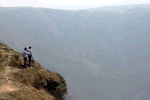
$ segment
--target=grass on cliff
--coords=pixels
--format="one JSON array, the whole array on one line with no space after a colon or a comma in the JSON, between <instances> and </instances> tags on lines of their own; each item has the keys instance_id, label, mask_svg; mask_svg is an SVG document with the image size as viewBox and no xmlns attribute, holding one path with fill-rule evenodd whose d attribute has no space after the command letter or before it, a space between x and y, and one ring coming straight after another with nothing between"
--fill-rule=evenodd
<instances>
[{"instance_id":1,"label":"grass on cliff","mask_svg":"<svg viewBox=\"0 0 150 100\"><path fill-rule=\"evenodd\" d=\"M43 89L49 93L50 94L54 96L57 100L61 100L64 99L64 95L65 95L67 91L66 87L66 83L63 77L57 73L55 72L51 72L41 67L41 65L37 62L32 63L32 68L22 69L23 61L22 56L17 53L15 53L15 55L11 58L10 65L11 66L16 67L20 69L20 71L13 73L12 72L11 76L13 79L14 77L17 82L22 84L23 85L30 86L36 88L38 90ZM18 56L19 56L19 58L15 58ZM27 65L28 67L28 64Z\"/></svg>"},{"instance_id":2,"label":"grass on cliff","mask_svg":"<svg viewBox=\"0 0 150 100\"><path fill-rule=\"evenodd\" d=\"M9 49L6 45L0 44L1 48L0 49L2 49L8 52L12 51L14 52L13 53L12 57L10 58L9 65L13 71L14 69L15 71L16 72L12 72L9 76L15 83L15 84L19 89L20 90L10 92L8 93L0 93L0 100L10 99L11 100L64 100L67 93L67 86L65 81L63 77L59 74L58 73L49 71L41 67L41 65L37 62L32 63L32 68L27 68L25 69L22 67L23 63L23 55L18 52L13 51L14 50L13 49ZM4 60L3 58L5 58L2 54L2 52L0 52L0 59L0 63L1 65ZM4 46L3 48L1 47ZM6 57L7 59L7 56ZM27 65L28 67L28 64Z\"/></svg>"},{"instance_id":3,"label":"grass on cliff","mask_svg":"<svg viewBox=\"0 0 150 100\"><path fill-rule=\"evenodd\" d=\"M0 43L1 48L0 46L1 51L2 50L6 50L4 51L9 52L11 50L13 49L11 49L6 45L2 43Z\"/></svg>"}]
</instances>

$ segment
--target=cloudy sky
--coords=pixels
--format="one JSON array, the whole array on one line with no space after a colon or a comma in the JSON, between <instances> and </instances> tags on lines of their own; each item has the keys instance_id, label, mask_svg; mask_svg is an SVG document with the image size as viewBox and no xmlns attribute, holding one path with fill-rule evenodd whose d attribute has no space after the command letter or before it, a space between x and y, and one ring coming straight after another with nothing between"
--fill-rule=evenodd
<instances>
[{"instance_id":1,"label":"cloudy sky","mask_svg":"<svg viewBox=\"0 0 150 100\"><path fill-rule=\"evenodd\" d=\"M74 10L83 9L97 7L103 6L118 5L136 4L141 4L150 3L150 0L0 0L0 6L5 7L9 7L22 6L39 7L53 8L56 9L67 9Z\"/></svg>"}]
</instances>

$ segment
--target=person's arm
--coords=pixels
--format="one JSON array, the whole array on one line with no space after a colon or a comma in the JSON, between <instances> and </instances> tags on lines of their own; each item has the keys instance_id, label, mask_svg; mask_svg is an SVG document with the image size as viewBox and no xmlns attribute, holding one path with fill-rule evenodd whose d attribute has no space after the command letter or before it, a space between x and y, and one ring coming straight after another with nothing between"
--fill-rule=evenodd
<instances>
[{"instance_id":1,"label":"person's arm","mask_svg":"<svg viewBox=\"0 0 150 100\"><path fill-rule=\"evenodd\" d=\"M32 51L30 52L25 51L25 53L29 55L30 53L31 55Z\"/></svg>"}]
</instances>

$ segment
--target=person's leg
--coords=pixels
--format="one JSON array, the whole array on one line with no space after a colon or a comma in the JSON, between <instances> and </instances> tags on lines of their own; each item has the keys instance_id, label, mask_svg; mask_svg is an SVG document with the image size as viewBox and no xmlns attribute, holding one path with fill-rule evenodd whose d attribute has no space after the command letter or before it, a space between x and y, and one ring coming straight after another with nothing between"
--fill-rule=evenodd
<instances>
[{"instance_id":1,"label":"person's leg","mask_svg":"<svg viewBox=\"0 0 150 100\"><path fill-rule=\"evenodd\" d=\"M31 56L29 56L29 67L31 67Z\"/></svg>"},{"instance_id":2,"label":"person's leg","mask_svg":"<svg viewBox=\"0 0 150 100\"><path fill-rule=\"evenodd\" d=\"M24 68L26 68L27 57L24 57Z\"/></svg>"}]
</instances>

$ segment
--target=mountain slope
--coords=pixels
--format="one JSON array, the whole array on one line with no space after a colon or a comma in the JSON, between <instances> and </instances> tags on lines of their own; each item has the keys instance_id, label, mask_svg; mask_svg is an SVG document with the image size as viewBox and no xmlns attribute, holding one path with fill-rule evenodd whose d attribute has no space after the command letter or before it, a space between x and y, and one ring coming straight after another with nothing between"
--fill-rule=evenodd
<instances>
[{"instance_id":1,"label":"mountain slope","mask_svg":"<svg viewBox=\"0 0 150 100\"><path fill-rule=\"evenodd\" d=\"M0 44L0 57L1 55L0 66L1 70L0 71L0 83L1 81L0 90L0 99L28 99L28 100L32 99L41 100L41 99L48 100L61 100L65 97L63 97L67 92L65 80L58 74L54 72L51 72L41 67L37 62L33 63L33 68L29 68L25 69L22 68L23 58L21 54L17 52L14 51L5 45L1 43Z\"/></svg>"},{"instance_id":2,"label":"mountain slope","mask_svg":"<svg viewBox=\"0 0 150 100\"><path fill-rule=\"evenodd\" d=\"M149 88L150 79L149 68L150 64L149 60L150 48L149 34L150 30L149 28L150 24L150 14L149 10L145 9L137 8L130 9L124 13L120 14L115 12L104 12L96 11L98 12L78 11L69 11L57 10L42 8L3 8L0 12L0 39L14 49L21 52L23 48L31 45L36 56L35 58L44 66L48 69L52 68L60 73L65 77L66 81L69 86L69 93L73 95L74 100L91 100L130 100L134 96L141 93L145 88Z\"/></svg>"}]
</instances>

